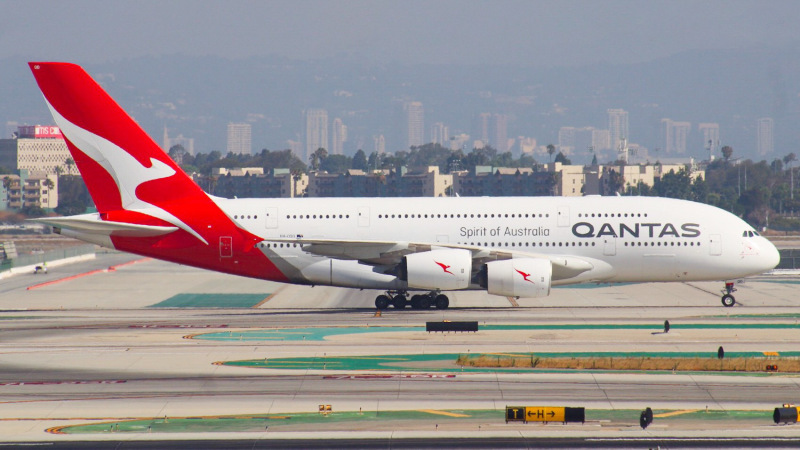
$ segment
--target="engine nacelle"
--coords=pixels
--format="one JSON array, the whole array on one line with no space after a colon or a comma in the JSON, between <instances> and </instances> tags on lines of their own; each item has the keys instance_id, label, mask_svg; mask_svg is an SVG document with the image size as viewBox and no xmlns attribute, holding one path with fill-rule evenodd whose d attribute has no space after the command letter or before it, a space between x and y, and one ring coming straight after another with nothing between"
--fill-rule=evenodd
<instances>
[{"instance_id":1,"label":"engine nacelle","mask_svg":"<svg viewBox=\"0 0 800 450\"><path fill-rule=\"evenodd\" d=\"M548 296L550 292L552 271L552 266L550 261L546 259L520 258L488 262L485 266L485 283L481 283L487 290L489 294L506 296L531 298Z\"/></svg>"},{"instance_id":2,"label":"engine nacelle","mask_svg":"<svg viewBox=\"0 0 800 450\"><path fill-rule=\"evenodd\" d=\"M464 289L469 286L472 266L472 255L469 250L461 249L442 249L410 254L405 256L401 264L399 278L407 282L409 288L451 290Z\"/></svg>"}]
</instances>

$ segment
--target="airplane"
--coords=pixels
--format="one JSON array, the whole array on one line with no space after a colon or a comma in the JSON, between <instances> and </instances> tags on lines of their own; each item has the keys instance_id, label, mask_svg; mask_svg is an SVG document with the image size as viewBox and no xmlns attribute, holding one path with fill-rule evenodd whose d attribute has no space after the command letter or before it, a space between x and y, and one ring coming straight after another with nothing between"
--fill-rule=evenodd
<instances>
[{"instance_id":1,"label":"airplane","mask_svg":"<svg viewBox=\"0 0 800 450\"><path fill-rule=\"evenodd\" d=\"M384 291L374 299L376 308L447 309L450 300L444 291L483 290L490 294L520 299L549 296L551 287L582 283L726 281L721 301L727 308L735 304L733 280L774 269L780 258L776 248L743 220L719 208L689 201L650 197L519 197L369 198L289 198L227 199L206 194L80 66L68 63L32 62L28 64L97 208L97 213L37 219L61 234L113 249L220 272L285 283L334 286Z\"/></svg>"}]
</instances>

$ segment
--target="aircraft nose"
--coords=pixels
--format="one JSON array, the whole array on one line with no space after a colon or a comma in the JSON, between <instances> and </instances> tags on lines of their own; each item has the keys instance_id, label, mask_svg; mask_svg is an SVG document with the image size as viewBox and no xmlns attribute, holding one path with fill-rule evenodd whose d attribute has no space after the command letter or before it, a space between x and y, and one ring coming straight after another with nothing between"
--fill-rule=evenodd
<instances>
[{"instance_id":1,"label":"aircraft nose","mask_svg":"<svg viewBox=\"0 0 800 450\"><path fill-rule=\"evenodd\" d=\"M773 243L765 238L764 240L763 251L759 253L762 255L762 260L764 264L764 271L768 271L773 269L779 264L780 260L780 254L778 250Z\"/></svg>"}]
</instances>

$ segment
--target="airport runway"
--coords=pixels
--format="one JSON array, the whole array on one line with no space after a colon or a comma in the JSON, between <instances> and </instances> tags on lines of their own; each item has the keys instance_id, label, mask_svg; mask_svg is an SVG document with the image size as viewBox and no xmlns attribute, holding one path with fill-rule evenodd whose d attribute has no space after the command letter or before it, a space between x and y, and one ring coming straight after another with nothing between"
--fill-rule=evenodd
<instances>
[{"instance_id":1,"label":"airport runway","mask_svg":"<svg viewBox=\"0 0 800 450\"><path fill-rule=\"evenodd\" d=\"M305 436L374 438L377 446L390 433L405 437L476 437L488 432L498 437L613 438L757 437L800 438L800 426L774 426L770 411L784 402L800 402L800 378L794 375L763 374L755 375L658 373L654 374L584 371L461 372L452 359L435 359L438 354L546 352L715 352L720 345L728 352L779 353L800 350L800 309L796 294L800 277L770 275L749 280L737 291L738 306L724 309L719 302L720 283L614 285L556 288L550 298L512 301L475 292L451 294L451 309L444 311L388 311L376 318L372 306L376 292L290 286L228 276L112 252L92 261L54 268L46 276L21 275L0 281L0 434L7 441L31 441L167 439L159 434L51 434L46 428L140 418L315 413L320 404L330 404L335 412L364 412L377 420L277 424L258 440ZM620 416L599 419L584 425L506 424L502 416L506 405L583 406L592 411L620 412ZM302 365L288 369L238 367L214 364L231 361L306 357L325 364L332 357L358 357L362 361L377 355L429 355L431 361L383 365L376 369L336 370L336 366ZM663 411L765 411L745 419L687 420L665 416L643 432L638 426L638 411L648 406ZM476 320L482 325L531 325L535 328L484 329L474 334L427 334L422 328L426 321ZM169 434L169 439L250 439L248 433L228 434L224 431ZM395 411L415 412L406 420L379 420ZM259 338L243 337L260 330L285 333ZM496 410L498 416L474 415L468 411ZM465 411L466 418L455 420L447 411ZM208 334L238 336L242 338L210 339ZM669 333L662 333L664 319L673 325Z\"/></svg>"}]
</instances>

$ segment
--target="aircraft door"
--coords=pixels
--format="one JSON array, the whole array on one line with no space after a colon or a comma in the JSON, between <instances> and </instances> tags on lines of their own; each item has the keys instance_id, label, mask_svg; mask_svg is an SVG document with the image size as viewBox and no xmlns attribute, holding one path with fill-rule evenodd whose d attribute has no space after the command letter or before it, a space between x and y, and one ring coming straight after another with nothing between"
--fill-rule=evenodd
<instances>
[{"instance_id":1,"label":"aircraft door","mask_svg":"<svg viewBox=\"0 0 800 450\"><path fill-rule=\"evenodd\" d=\"M722 254L722 250L721 235L719 234L711 234L709 242L709 249L710 255L714 256L718 256Z\"/></svg>"},{"instance_id":2,"label":"aircraft door","mask_svg":"<svg viewBox=\"0 0 800 450\"><path fill-rule=\"evenodd\" d=\"M557 217L558 215L557 222L559 227L566 227L570 226L570 211L568 206L559 206L557 210Z\"/></svg>"},{"instance_id":3,"label":"aircraft door","mask_svg":"<svg viewBox=\"0 0 800 450\"><path fill-rule=\"evenodd\" d=\"M232 257L233 252L232 237L228 236L220 236L219 241L219 246L220 258L228 258Z\"/></svg>"},{"instance_id":4,"label":"aircraft door","mask_svg":"<svg viewBox=\"0 0 800 450\"><path fill-rule=\"evenodd\" d=\"M606 256L612 256L616 255L616 238L612 237L604 237L604 249L603 254Z\"/></svg>"},{"instance_id":5,"label":"aircraft door","mask_svg":"<svg viewBox=\"0 0 800 450\"><path fill-rule=\"evenodd\" d=\"M370 224L370 208L362 206L363 207L358 207L358 227L368 227Z\"/></svg>"},{"instance_id":6,"label":"aircraft door","mask_svg":"<svg viewBox=\"0 0 800 450\"><path fill-rule=\"evenodd\" d=\"M278 227L278 211L277 207L267 207L265 212L266 228L270 229L274 229Z\"/></svg>"}]
</instances>

